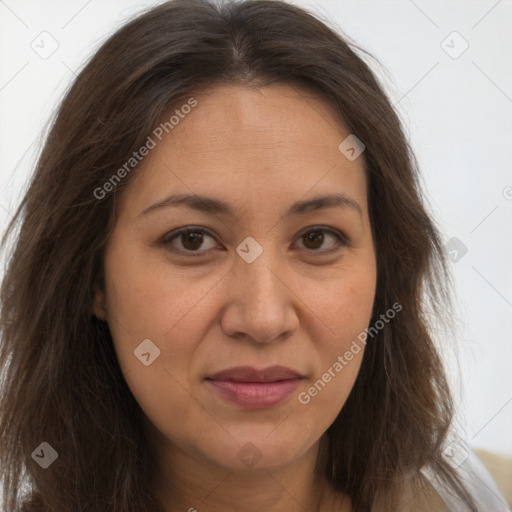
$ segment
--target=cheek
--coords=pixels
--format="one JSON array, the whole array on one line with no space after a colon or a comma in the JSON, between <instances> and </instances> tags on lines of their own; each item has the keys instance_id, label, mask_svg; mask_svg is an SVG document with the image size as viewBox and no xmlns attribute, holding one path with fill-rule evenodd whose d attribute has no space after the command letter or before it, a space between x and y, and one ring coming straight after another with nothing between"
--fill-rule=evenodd
<instances>
[{"instance_id":1,"label":"cheek","mask_svg":"<svg viewBox=\"0 0 512 512\"><path fill-rule=\"evenodd\" d=\"M374 267L370 265L354 266L339 271L330 279L326 280L321 283L312 281L308 284L307 280L303 280L303 285L301 298L310 308L312 317L316 318L317 335L312 338L322 349L322 353L331 358L346 350L353 340L367 328L370 321L374 302L376 282L376 275ZM325 360L324 364L329 361Z\"/></svg>"},{"instance_id":2,"label":"cheek","mask_svg":"<svg viewBox=\"0 0 512 512\"><path fill-rule=\"evenodd\" d=\"M125 380L131 392L146 416L162 426L174 425L178 410L182 423L188 424L187 414L190 409L190 400L188 367L193 354L195 340L200 338L199 323L189 321L189 314L208 290L206 284L187 287L177 273L143 264L126 253L118 260L114 252L105 263L107 300L109 312L109 326L118 360Z\"/></svg>"},{"instance_id":3,"label":"cheek","mask_svg":"<svg viewBox=\"0 0 512 512\"><path fill-rule=\"evenodd\" d=\"M128 345L133 349L132 344L148 338L154 339L155 343L173 339L173 346L179 346L181 340L186 338L184 330L190 322L190 316L215 284L216 278L212 276L205 278L192 270L178 271L169 265L155 264L140 256L131 258L129 254L124 254L122 258L116 260L114 251L111 257L106 263L108 307L111 314L111 330L115 340L120 344ZM195 326L196 332L200 326L196 321Z\"/></svg>"},{"instance_id":4,"label":"cheek","mask_svg":"<svg viewBox=\"0 0 512 512\"><path fill-rule=\"evenodd\" d=\"M315 352L318 357L317 372L298 396L298 401L304 408L304 415L322 423L322 428L327 428L334 420L343 406L357 378L365 348L365 331L369 325L371 318L375 293L375 282L376 276L372 266L368 266L358 272L354 271L337 280L333 280L329 285L316 290L311 308L316 318L316 334L311 334L315 344Z\"/></svg>"},{"instance_id":5,"label":"cheek","mask_svg":"<svg viewBox=\"0 0 512 512\"><path fill-rule=\"evenodd\" d=\"M183 390L190 386L190 366L196 346L205 335L201 327L207 326L206 316L208 305L205 299L220 277L216 275L205 275L191 269L182 270L170 269L170 265L154 264L134 251L130 253L130 244L124 243L122 251L120 242L117 246L113 245L105 260L107 306L109 311L109 326L118 360L125 379L135 398L149 417L165 417L167 413L162 408L162 397L168 397L168 402L186 412L191 397ZM206 319L201 323L198 318Z\"/></svg>"}]
</instances>

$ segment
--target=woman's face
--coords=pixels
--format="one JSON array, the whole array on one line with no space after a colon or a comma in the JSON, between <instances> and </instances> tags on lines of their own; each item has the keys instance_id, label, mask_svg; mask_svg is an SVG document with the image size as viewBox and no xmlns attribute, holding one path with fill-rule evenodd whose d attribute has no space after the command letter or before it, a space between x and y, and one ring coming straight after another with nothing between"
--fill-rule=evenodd
<instances>
[{"instance_id":1,"label":"woman's face","mask_svg":"<svg viewBox=\"0 0 512 512\"><path fill-rule=\"evenodd\" d=\"M153 132L149 152L136 170L137 175L116 204L118 219L105 254L105 290L96 290L94 313L108 322L124 378L168 454L179 453L196 461L231 469L284 467L311 451L342 408L355 382L365 345L352 343L370 322L376 283L376 260L369 221L363 155L354 159L353 151L343 153L338 147L351 133L337 121L327 104L295 86L276 85L261 89L222 85L194 97L195 107L180 109L171 129ZM339 201L309 201L337 194ZM192 233L175 236L178 229L187 227ZM184 201L170 200L170 196L188 196ZM275 366L285 367L289 371L267 370ZM161 120L169 121L172 111Z\"/></svg>"}]
</instances>

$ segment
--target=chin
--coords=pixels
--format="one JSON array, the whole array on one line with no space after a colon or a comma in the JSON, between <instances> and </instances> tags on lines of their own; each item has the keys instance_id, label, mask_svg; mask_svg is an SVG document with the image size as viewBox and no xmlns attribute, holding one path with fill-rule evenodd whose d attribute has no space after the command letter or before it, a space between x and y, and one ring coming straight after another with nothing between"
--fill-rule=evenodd
<instances>
[{"instance_id":1,"label":"chin","mask_svg":"<svg viewBox=\"0 0 512 512\"><path fill-rule=\"evenodd\" d=\"M279 469L293 463L307 452L314 444L310 439L278 433L274 426L274 430L266 428L256 434L244 433L228 436L223 439L213 443L207 447L202 445L201 449L211 462L232 471L260 470L271 471Z\"/></svg>"}]
</instances>

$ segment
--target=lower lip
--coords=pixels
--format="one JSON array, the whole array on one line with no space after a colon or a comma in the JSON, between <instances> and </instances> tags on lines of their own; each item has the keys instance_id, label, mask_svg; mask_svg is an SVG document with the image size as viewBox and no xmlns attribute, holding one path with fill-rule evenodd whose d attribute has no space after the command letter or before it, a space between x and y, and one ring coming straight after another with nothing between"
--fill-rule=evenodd
<instances>
[{"instance_id":1,"label":"lower lip","mask_svg":"<svg viewBox=\"0 0 512 512\"><path fill-rule=\"evenodd\" d=\"M294 392L302 380L301 377L282 381L261 383L255 382L236 382L232 381L208 380L215 389L222 397L239 406L249 409L260 409L269 408L277 405L282 402Z\"/></svg>"}]
</instances>

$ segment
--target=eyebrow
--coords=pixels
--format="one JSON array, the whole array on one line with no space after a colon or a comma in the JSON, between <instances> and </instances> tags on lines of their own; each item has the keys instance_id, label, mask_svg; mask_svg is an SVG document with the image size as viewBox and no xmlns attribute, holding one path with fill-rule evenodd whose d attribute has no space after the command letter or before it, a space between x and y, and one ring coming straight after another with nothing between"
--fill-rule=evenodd
<instances>
[{"instance_id":1,"label":"eyebrow","mask_svg":"<svg viewBox=\"0 0 512 512\"><path fill-rule=\"evenodd\" d=\"M171 195L145 208L138 216L139 217L146 215L152 212L166 208L184 206L205 213L234 217L237 215L232 205L216 198L194 194L178 194L176 195ZM300 215L308 212L337 207L348 207L358 212L361 217L363 216L362 209L358 202L346 194L339 193L318 196L307 200L298 201L292 205L284 215L286 217Z\"/></svg>"}]
</instances>

